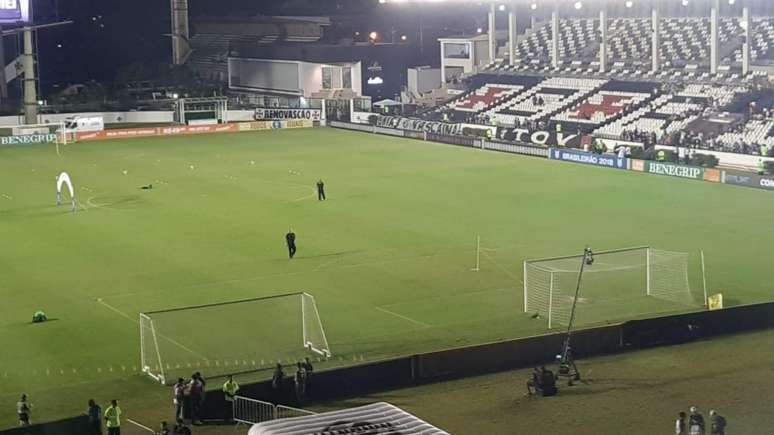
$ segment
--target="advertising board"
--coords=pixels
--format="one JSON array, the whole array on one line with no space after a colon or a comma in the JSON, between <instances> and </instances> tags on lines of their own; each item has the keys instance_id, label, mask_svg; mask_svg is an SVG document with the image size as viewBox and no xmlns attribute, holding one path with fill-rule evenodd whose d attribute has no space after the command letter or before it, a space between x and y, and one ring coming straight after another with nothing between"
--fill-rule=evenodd
<instances>
[{"instance_id":1,"label":"advertising board","mask_svg":"<svg viewBox=\"0 0 774 435\"><path fill-rule=\"evenodd\" d=\"M565 149L551 148L549 152L549 158L553 160L559 160L591 165L620 169L628 169L628 158L620 158L615 155L607 154L598 154L569 149Z\"/></svg>"}]
</instances>

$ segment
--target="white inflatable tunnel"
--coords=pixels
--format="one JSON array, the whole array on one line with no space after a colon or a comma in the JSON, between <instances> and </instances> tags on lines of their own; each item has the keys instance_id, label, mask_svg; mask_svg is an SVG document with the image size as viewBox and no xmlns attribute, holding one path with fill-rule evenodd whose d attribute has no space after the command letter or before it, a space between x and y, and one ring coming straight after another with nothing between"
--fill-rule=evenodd
<instances>
[{"instance_id":1,"label":"white inflatable tunnel","mask_svg":"<svg viewBox=\"0 0 774 435\"><path fill-rule=\"evenodd\" d=\"M342 435L351 434L355 435L370 434L433 435L450 435L444 431L389 403L381 402L359 407L307 416L274 420L253 425L249 431L248 435L307 435L311 434L320 435Z\"/></svg>"}]
</instances>

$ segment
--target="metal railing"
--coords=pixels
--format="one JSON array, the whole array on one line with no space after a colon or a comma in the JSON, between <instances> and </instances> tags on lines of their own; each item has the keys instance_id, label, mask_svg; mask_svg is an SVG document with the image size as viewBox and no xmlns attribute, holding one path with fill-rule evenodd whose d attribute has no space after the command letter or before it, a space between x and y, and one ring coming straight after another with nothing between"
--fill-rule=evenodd
<instances>
[{"instance_id":1,"label":"metal railing","mask_svg":"<svg viewBox=\"0 0 774 435\"><path fill-rule=\"evenodd\" d=\"M267 402L238 395L234 397L233 408L233 419L239 424L254 424L279 419L310 415L314 415L314 412L282 405L277 405Z\"/></svg>"}]
</instances>

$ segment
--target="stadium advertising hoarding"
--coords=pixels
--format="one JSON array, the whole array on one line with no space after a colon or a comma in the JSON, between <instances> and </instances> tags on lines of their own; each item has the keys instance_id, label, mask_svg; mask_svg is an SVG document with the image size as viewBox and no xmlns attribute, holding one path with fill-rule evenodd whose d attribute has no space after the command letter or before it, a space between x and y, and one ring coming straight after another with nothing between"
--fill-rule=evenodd
<instances>
[{"instance_id":1,"label":"stadium advertising hoarding","mask_svg":"<svg viewBox=\"0 0 774 435\"><path fill-rule=\"evenodd\" d=\"M138 137L167 136L187 135L192 134L213 133L230 132L239 130L237 124L224 124L222 125L188 126L178 126L130 129L118 129L95 132L77 133L77 139L85 141L92 140L115 139Z\"/></svg>"},{"instance_id":2,"label":"stadium advertising hoarding","mask_svg":"<svg viewBox=\"0 0 774 435\"><path fill-rule=\"evenodd\" d=\"M595 154L576 150L551 148L549 151L549 159L567 161L584 164L607 167L609 168L628 169L628 158L620 158L614 155L606 154Z\"/></svg>"},{"instance_id":3,"label":"stadium advertising hoarding","mask_svg":"<svg viewBox=\"0 0 774 435\"><path fill-rule=\"evenodd\" d=\"M661 175L665 175L696 180L704 180L704 168L698 167L679 165L665 162L645 161L643 168L644 172Z\"/></svg>"},{"instance_id":4,"label":"stadium advertising hoarding","mask_svg":"<svg viewBox=\"0 0 774 435\"><path fill-rule=\"evenodd\" d=\"M255 110L254 118L257 120L303 120L320 121L322 118L322 111L319 109L275 109L259 108Z\"/></svg>"},{"instance_id":5,"label":"stadium advertising hoarding","mask_svg":"<svg viewBox=\"0 0 774 435\"><path fill-rule=\"evenodd\" d=\"M460 124L455 124L432 121L427 121L402 117L384 116L378 116L376 126L386 128L390 128L417 131L424 131L430 133L436 133L450 135L461 135L463 126Z\"/></svg>"},{"instance_id":6,"label":"stadium advertising hoarding","mask_svg":"<svg viewBox=\"0 0 774 435\"><path fill-rule=\"evenodd\" d=\"M30 0L0 0L0 24L23 23L30 22L31 8Z\"/></svg>"},{"instance_id":7,"label":"stadium advertising hoarding","mask_svg":"<svg viewBox=\"0 0 774 435\"><path fill-rule=\"evenodd\" d=\"M527 129L517 128L498 128L497 134L497 138L504 141L540 145L581 148L581 135L575 134L547 131L531 131Z\"/></svg>"},{"instance_id":8,"label":"stadium advertising hoarding","mask_svg":"<svg viewBox=\"0 0 774 435\"><path fill-rule=\"evenodd\" d=\"M767 190L774 190L774 176L759 175L754 173L731 170L724 170L722 173L721 181L726 184L736 185L750 187Z\"/></svg>"},{"instance_id":9,"label":"stadium advertising hoarding","mask_svg":"<svg viewBox=\"0 0 774 435\"><path fill-rule=\"evenodd\" d=\"M54 133L50 133L46 134L36 134L22 135L4 136L0 137L0 145L14 145L33 144L56 143L58 138L58 135Z\"/></svg>"}]
</instances>

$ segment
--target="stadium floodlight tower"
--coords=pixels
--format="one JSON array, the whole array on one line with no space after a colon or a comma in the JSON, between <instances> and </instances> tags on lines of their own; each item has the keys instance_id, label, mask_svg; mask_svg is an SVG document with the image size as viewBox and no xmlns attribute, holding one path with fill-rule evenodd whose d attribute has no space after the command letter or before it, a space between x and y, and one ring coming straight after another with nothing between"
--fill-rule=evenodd
<instances>
[{"instance_id":1,"label":"stadium floodlight tower","mask_svg":"<svg viewBox=\"0 0 774 435\"><path fill-rule=\"evenodd\" d=\"M23 99L25 118L25 124L35 124L38 120L37 79L35 73L35 66L33 39L33 33L41 29L59 26L73 23L73 21L64 21L52 23L33 25L32 0L15 0L0 2L0 98L7 98L7 82L15 77L6 77L5 70L5 54L2 48L3 37L12 35L23 34L23 49L22 54L16 62L21 65L21 69L24 76L23 81ZM1 27L21 26L12 29L6 30Z\"/></svg>"}]
</instances>

